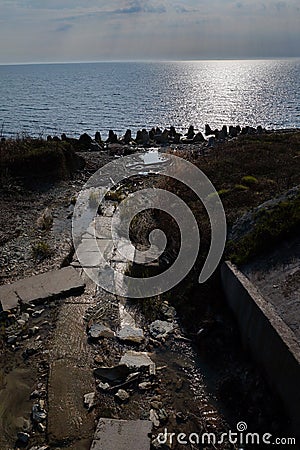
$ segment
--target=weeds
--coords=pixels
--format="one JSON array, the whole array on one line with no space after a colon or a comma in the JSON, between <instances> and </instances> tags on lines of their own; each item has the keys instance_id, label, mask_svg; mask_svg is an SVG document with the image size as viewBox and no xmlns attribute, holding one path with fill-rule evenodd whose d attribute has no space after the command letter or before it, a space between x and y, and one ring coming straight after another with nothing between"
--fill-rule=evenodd
<instances>
[{"instance_id":1,"label":"weeds","mask_svg":"<svg viewBox=\"0 0 300 450\"><path fill-rule=\"evenodd\" d=\"M50 257L52 254L53 253L51 248L48 243L44 242L45 241L40 241L32 246L32 254L34 258L35 259L41 261L45 259Z\"/></svg>"}]
</instances>

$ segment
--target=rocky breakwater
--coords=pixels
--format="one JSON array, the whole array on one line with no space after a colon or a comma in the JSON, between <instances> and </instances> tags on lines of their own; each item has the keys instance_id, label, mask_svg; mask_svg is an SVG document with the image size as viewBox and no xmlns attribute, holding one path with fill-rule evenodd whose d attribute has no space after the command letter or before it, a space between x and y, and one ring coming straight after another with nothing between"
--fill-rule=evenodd
<instances>
[{"instance_id":1,"label":"rocky breakwater","mask_svg":"<svg viewBox=\"0 0 300 450\"><path fill-rule=\"evenodd\" d=\"M100 151L104 150L116 155L125 155L133 153L137 147L142 147L146 148L153 147L160 147L176 145L196 145L202 147L213 147L218 144L231 139L236 138L240 135L252 135L265 133L267 131L260 126L256 128L249 126L244 127L223 125L222 129L213 129L206 123L204 134L192 125L190 125L186 133L182 133L177 131L173 125L169 128L152 127L149 131L144 128L137 131L134 137L131 129L127 129L124 135L119 136L113 130L109 130L107 140L102 139L101 133L98 130L93 138L86 133L82 134L78 139L67 137L64 133L60 138L56 136L52 137L48 136L46 141L62 141L71 144L76 151Z\"/></svg>"}]
</instances>

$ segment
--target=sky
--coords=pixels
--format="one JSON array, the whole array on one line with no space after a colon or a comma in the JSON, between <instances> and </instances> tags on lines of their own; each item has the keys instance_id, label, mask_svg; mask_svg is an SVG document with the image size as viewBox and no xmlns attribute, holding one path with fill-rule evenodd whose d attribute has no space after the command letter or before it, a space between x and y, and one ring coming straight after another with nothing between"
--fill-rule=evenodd
<instances>
[{"instance_id":1,"label":"sky","mask_svg":"<svg viewBox=\"0 0 300 450\"><path fill-rule=\"evenodd\" d=\"M264 58L300 56L300 0L129 0L0 0L0 63L62 62L116 60L175 60Z\"/></svg>"}]
</instances>

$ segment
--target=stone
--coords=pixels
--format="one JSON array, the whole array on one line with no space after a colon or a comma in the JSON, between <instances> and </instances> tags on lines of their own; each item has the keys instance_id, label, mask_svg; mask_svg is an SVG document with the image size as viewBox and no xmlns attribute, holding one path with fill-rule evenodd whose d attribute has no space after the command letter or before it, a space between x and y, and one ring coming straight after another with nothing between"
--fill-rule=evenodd
<instances>
[{"instance_id":1,"label":"stone","mask_svg":"<svg viewBox=\"0 0 300 450\"><path fill-rule=\"evenodd\" d=\"M114 384L118 384L124 382L127 377L130 373L130 370L128 366L123 363L121 363L117 366L109 367L100 367L95 369L94 372L94 376L103 380L103 381L107 381Z\"/></svg>"},{"instance_id":2,"label":"stone","mask_svg":"<svg viewBox=\"0 0 300 450\"><path fill-rule=\"evenodd\" d=\"M95 402L95 392L90 392L92 393L85 394L84 397L84 406L90 411L94 407L96 403Z\"/></svg>"},{"instance_id":3,"label":"stone","mask_svg":"<svg viewBox=\"0 0 300 450\"><path fill-rule=\"evenodd\" d=\"M92 142L92 139L86 132L79 137L79 144L86 149L89 147Z\"/></svg>"},{"instance_id":4,"label":"stone","mask_svg":"<svg viewBox=\"0 0 300 450\"><path fill-rule=\"evenodd\" d=\"M3 310L8 310L17 307L19 302L24 304L44 301L59 297L65 297L70 295L83 293L85 287L85 283L78 273L73 267L69 266L61 269L51 271L24 279L15 282L9 285L0 286L0 299Z\"/></svg>"},{"instance_id":5,"label":"stone","mask_svg":"<svg viewBox=\"0 0 300 450\"><path fill-rule=\"evenodd\" d=\"M138 385L139 389L143 391L151 389L153 386L154 385L150 382L143 382Z\"/></svg>"},{"instance_id":6,"label":"stone","mask_svg":"<svg viewBox=\"0 0 300 450\"><path fill-rule=\"evenodd\" d=\"M158 410L160 410L162 407L162 402L158 401L154 401L156 400L150 402L150 403L153 409Z\"/></svg>"},{"instance_id":7,"label":"stone","mask_svg":"<svg viewBox=\"0 0 300 450\"><path fill-rule=\"evenodd\" d=\"M135 343L140 343L144 341L144 335L143 330L139 328L135 328L128 325L126 325L117 333L117 337L122 341L127 341Z\"/></svg>"},{"instance_id":8,"label":"stone","mask_svg":"<svg viewBox=\"0 0 300 450\"><path fill-rule=\"evenodd\" d=\"M150 324L149 329L151 336L157 339L165 338L169 333L173 331L174 327L172 323L165 321L156 320Z\"/></svg>"},{"instance_id":9,"label":"stone","mask_svg":"<svg viewBox=\"0 0 300 450\"><path fill-rule=\"evenodd\" d=\"M108 138L106 142L108 143L112 143L113 144L118 142L118 138L116 134L115 134L113 130L109 130L109 133Z\"/></svg>"},{"instance_id":10,"label":"stone","mask_svg":"<svg viewBox=\"0 0 300 450\"><path fill-rule=\"evenodd\" d=\"M101 418L98 423L91 449L92 450L150 450L150 439L149 437L152 431L152 422L147 420L119 420L115 419Z\"/></svg>"},{"instance_id":11,"label":"stone","mask_svg":"<svg viewBox=\"0 0 300 450\"><path fill-rule=\"evenodd\" d=\"M18 432L17 435L17 439L20 443L25 444L27 445L29 441L30 437L31 436L27 433L23 432Z\"/></svg>"},{"instance_id":12,"label":"stone","mask_svg":"<svg viewBox=\"0 0 300 450\"><path fill-rule=\"evenodd\" d=\"M211 128L207 123L205 126L205 135L209 135L213 134L213 132Z\"/></svg>"},{"instance_id":13,"label":"stone","mask_svg":"<svg viewBox=\"0 0 300 450\"><path fill-rule=\"evenodd\" d=\"M129 144L132 140L132 136L130 128L129 130L128 128L124 136L124 142L125 144Z\"/></svg>"},{"instance_id":14,"label":"stone","mask_svg":"<svg viewBox=\"0 0 300 450\"><path fill-rule=\"evenodd\" d=\"M33 422L39 423L44 421L47 417L46 411L38 404L34 404L32 408L32 418Z\"/></svg>"},{"instance_id":15,"label":"stone","mask_svg":"<svg viewBox=\"0 0 300 450\"><path fill-rule=\"evenodd\" d=\"M125 402L129 400L130 396L127 392L128 391L122 390L124 389L119 389L115 395L116 398L122 402Z\"/></svg>"},{"instance_id":16,"label":"stone","mask_svg":"<svg viewBox=\"0 0 300 450\"><path fill-rule=\"evenodd\" d=\"M39 432L44 433L46 430L46 425L45 425L42 423L38 423L37 428Z\"/></svg>"},{"instance_id":17,"label":"stone","mask_svg":"<svg viewBox=\"0 0 300 450\"><path fill-rule=\"evenodd\" d=\"M97 143L101 143L102 141L101 135L99 131L98 130L95 134L95 140Z\"/></svg>"},{"instance_id":18,"label":"stone","mask_svg":"<svg viewBox=\"0 0 300 450\"><path fill-rule=\"evenodd\" d=\"M155 427L159 427L160 425L160 423L158 415L156 410L152 409L150 411L149 417L151 421Z\"/></svg>"},{"instance_id":19,"label":"stone","mask_svg":"<svg viewBox=\"0 0 300 450\"><path fill-rule=\"evenodd\" d=\"M193 143L200 143L205 142L205 139L201 132L198 132L193 138Z\"/></svg>"},{"instance_id":20,"label":"stone","mask_svg":"<svg viewBox=\"0 0 300 450\"><path fill-rule=\"evenodd\" d=\"M190 125L186 134L188 140L189 139L193 139L195 135L195 133L193 125Z\"/></svg>"},{"instance_id":21,"label":"stone","mask_svg":"<svg viewBox=\"0 0 300 450\"><path fill-rule=\"evenodd\" d=\"M131 369L139 369L143 367L149 367L154 366L155 368L155 363L152 361L147 352L143 352L127 351L121 358L120 363Z\"/></svg>"},{"instance_id":22,"label":"stone","mask_svg":"<svg viewBox=\"0 0 300 450\"><path fill-rule=\"evenodd\" d=\"M98 323L92 325L89 330L89 335L92 339L107 338L111 338L115 336L115 333L108 327L100 323L98 325Z\"/></svg>"},{"instance_id":23,"label":"stone","mask_svg":"<svg viewBox=\"0 0 300 450\"><path fill-rule=\"evenodd\" d=\"M102 383L101 381L97 383L97 388L101 391L106 391L110 389L110 385L107 383Z\"/></svg>"}]
</instances>

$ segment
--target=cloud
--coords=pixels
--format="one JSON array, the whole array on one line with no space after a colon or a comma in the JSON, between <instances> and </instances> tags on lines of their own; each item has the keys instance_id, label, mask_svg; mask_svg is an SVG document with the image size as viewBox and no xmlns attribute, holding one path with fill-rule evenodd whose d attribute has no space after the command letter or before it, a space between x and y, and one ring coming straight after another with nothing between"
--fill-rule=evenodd
<instances>
[{"instance_id":1,"label":"cloud","mask_svg":"<svg viewBox=\"0 0 300 450\"><path fill-rule=\"evenodd\" d=\"M0 20L0 62L37 61L93 60L114 59L175 59L220 58L282 56L299 56L300 42L299 23L300 19L299 0L109 0L84 0L0 0L1 15Z\"/></svg>"},{"instance_id":2,"label":"cloud","mask_svg":"<svg viewBox=\"0 0 300 450\"><path fill-rule=\"evenodd\" d=\"M65 32L70 30L73 26L73 24L67 23L60 25L54 30L57 32Z\"/></svg>"}]
</instances>

